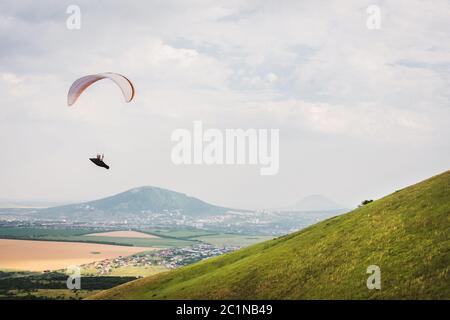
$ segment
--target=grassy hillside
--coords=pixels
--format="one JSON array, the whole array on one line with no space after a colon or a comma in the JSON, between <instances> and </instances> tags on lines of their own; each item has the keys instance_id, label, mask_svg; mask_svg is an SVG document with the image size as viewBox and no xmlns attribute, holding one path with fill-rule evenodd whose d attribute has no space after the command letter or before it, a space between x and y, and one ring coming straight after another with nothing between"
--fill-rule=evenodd
<instances>
[{"instance_id":1,"label":"grassy hillside","mask_svg":"<svg viewBox=\"0 0 450 320\"><path fill-rule=\"evenodd\" d=\"M431 298L450 299L450 242L449 238L450 224L450 170L442 174L394 193L342 216L329 219L296 233L252 246L233 253L200 262L190 266L131 282L97 294L92 298L101 299L407 299L426 299ZM366 270L369 265L378 265L381 269L381 290L368 290L366 286L367 277Z\"/></svg>"}]
</instances>

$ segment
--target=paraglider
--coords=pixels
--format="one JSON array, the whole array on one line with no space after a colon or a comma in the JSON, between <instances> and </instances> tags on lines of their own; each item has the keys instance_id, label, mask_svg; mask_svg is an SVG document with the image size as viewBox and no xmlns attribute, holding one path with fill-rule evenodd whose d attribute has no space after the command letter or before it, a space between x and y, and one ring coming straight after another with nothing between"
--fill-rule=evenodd
<instances>
[{"instance_id":1,"label":"paraglider","mask_svg":"<svg viewBox=\"0 0 450 320\"><path fill-rule=\"evenodd\" d=\"M90 158L91 161L98 166L107 169L111 168L103 161L104 159L104 155L100 156L98 153L96 158Z\"/></svg>"},{"instance_id":2,"label":"paraglider","mask_svg":"<svg viewBox=\"0 0 450 320\"><path fill-rule=\"evenodd\" d=\"M124 76L120 74L109 72L90 75L88 75L80 78L73 82L69 90L67 100L68 105L71 106L75 103L81 94L90 86L94 83L100 80L105 79L109 79L115 83L121 90L126 102L130 102L134 98L135 92L134 86L129 79ZM97 154L97 158L89 158L92 162L98 166L107 169L111 168L103 161L104 155Z\"/></svg>"}]
</instances>

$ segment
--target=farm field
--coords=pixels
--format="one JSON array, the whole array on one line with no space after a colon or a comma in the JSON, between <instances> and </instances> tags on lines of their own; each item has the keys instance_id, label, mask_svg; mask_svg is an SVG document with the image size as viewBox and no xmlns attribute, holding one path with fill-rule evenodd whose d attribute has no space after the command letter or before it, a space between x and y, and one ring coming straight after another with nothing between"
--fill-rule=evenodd
<instances>
[{"instance_id":1,"label":"farm field","mask_svg":"<svg viewBox=\"0 0 450 320\"><path fill-rule=\"evenodd\" d=\"M198 242L198 240L191 240L173 237L160 236L145 232L129 231L118 231L106 232L101 236L92 234L100 234L100 232L94 232L94 229L55 229L33 228L7 227L0 227L0 239L18 239L35 240L80 242L87 243L108 244L122 246L151 247L162 248L188 246ZM130 233L134 236L139 233L142 237L129 237ZM116 232L120 232L118 237Z\"/></svg>"},{"instance_id":2,"label":"farm field","mask_svg":"<svg viewBox=\"0 0 450 320\"><path fill-rule=\"evenodd\" d=\"M212 245L220 247L225 246L238 246L243 247L251 245L260 242L272 239L272 236L254 236L250 235L228 234L211 234L209 235L199 236L191 239L196 240L211 244Z\"/></svg>"},{"instance_id":3,"label":"farm field","mask_svg":"<svg viewBox=\"0 0 450 320\"><path fill-rule=\"evenodd\" d=\"M127 276L140 277L144 277L154 275L158 273L167 271L170 269L168 269L163 266L150 266L146 267L122 267L113 269L108 275L111 276L118 276L122 277Z\"/></svg>"},{"instance_id":4,"label":"farm field","mask_svg":"<svg viewBox=\"0 0 450 320\"><path fill-rule=\"evenodd\" d=\"M163 229L147 229L141 230L144 232L162 237L168 237L182 239L191 239L193 238L202 236L218 234L219 233L211 231L198 229L180 228L171 229L165 228L161 228Z\"/></svg>"},{"instance_id":5,"label":"farm field","mask_svg":"<svg viewBox=\"0 0 450 320\"><path fill-rule=\"evenodd\" d=\"M121 256L127 256L150 249L147 247L116 246L112 245L82 243L43 241L20 240L8 239L0 239L0 269L19 270L38 271L63 269L71 265L79 265L114 258Z\"/></svg>"},{"instance_id":6,"label":"farm field","mask_svg":"<svg viewBox=\"0 0 450 320\"><path fill-rule=\"evenodd\" d=\"M180 247L185 247L202 242L218 246L239 246L243 247L273 238L270 236L260 236L224 233L195 229L149 229L126 231L115 231L99 232L92 229L48 229L36 228L0 227L0 239L18 239L37 240L60 241L80 242L143 247L161 248Z\"/></svg>"},{"instance_id":7,"label":"farm field","mask_svg":"<svg viewBox=\"0 0 450 320\"><path fill-rule=\"evenodd\" d=\"M166 229L164 230L147 230L143 231L146 232L163 237L177 238L181 240L198 241L221 247L222 246L238 246L243 247L274 238L271 236L249 235L243 234L223 233L205 230L193 229L176 229L172 230Z\"/></svg>"},{"instance_id":8,"label":"farm field","mask_svg":"<svg viewBox=\"0 0 450 320\"><path fill-rule=\"evenodd\" d=\"M85 236L89 236L108 237L131 238L159 238L158 236L146 233L139 232L130 230L126 231L118 231L104 232L92 233L84 235Z\"/></svg>"},{"instance_id":9,"label":"farm field","mask_svg":"<svg viewBox=\"0 0 450 320\"><path fill-rule=\"evenodd\" d=\"M143 277L153 275L162 272L168 271L169 269L161 265L141 266L124 266L113 268L106 274L98 274L98 270L94 267L86 265L81 268L81 272L82 276L103 276L132 277Z\"/></svg>"}]
</instances>

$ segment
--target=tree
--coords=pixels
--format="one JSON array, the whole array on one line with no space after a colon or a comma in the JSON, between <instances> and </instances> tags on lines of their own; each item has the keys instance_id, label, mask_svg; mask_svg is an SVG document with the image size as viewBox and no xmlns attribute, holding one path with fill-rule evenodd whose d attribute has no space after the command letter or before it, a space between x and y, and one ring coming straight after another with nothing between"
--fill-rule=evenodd
<instances>
[{"instance_id":1,"label":"tree","mask_svg":"<svg viewBox=\"0 0 450 320\"><path fill-rule=\"evenodd\" d=\"M358 206L361 207L370 203L374 201L371 199L370 200L366 200L362 201L360 205Z\"/></svg>"}]
</instances>

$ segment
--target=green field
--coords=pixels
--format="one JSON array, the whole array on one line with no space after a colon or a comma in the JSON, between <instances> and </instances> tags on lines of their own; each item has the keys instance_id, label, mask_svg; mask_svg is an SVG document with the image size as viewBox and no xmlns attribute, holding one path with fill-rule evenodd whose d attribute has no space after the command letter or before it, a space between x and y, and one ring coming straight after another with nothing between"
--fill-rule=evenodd
<instances>
[{"instance_id":1,"label":"green field","mask_svg":"<svg viewBox=\"0 0 450 320\"><path fill-rule=\"evenodd\" d=\"M243 247L273 238L270 236L244 235L240 234L224 233L195 229L160 229L158 230L140 230L144 232L162 237L176 238L180 240L199 241L220 247L229 246L238 246Z\"/></svg>"},{"instance_id":2,"label":"green field","mask_svg":"<svg viewBox=\"0 0 450 320\"><path fill-rule=\"evenodd\" d=\"M329 219L295 233L248 247L229 254L206 260L169 272L149 277L113 288L94 295L92 299L450 299L450 241L449 237L450 223L450 170L442 174L394 193L357 209L347 214ZM381 271L381 290L369 290L366 283L368 277L367 268L371 265L378 265Z\"/></svg>"},{"instance_id":3,"label":"green field","mask_svg":"<svg viewBox=\"0 0 450 320\"><path fill-rule=\"evenodd\" d=\"M108 237L88 236L89 233L97 232L97 230L91 229L53 229L31 228L8 228L4 227L0 229L0 238L7 239L21 239L30 240L53 241L58 241L81 242L107 244L127 246L150 247L164 248L171 247L177 247L188 246L196 242L196 240L190 240L180 239L173 237L149 238L136 238L114 237Z\"/></svg>"},{"instance_id":4,"label":"green field","mask_svg":"<svg viewBox=\"0 0 450 320\"><path fill-rule=\"evenodd\" d=\"M16 227L12 228L8 227L0 227L0 236L3 238L22 238L26 239L33 238L31 239L40 238L45 239L55 237L61 238L75 236L80 236L84 234L95 232L95 229L58 229L36 228L22 228Z\"/></svg>"},{"instance_id":5,"label":"green field","mask_svg":"<svg viewBox=\"0 0 450 320\"><path fill-rule=\"evenodd\" d=\"M167 270L170 270L163 266L149 266L145 267L121 267L113 269L108 275L113 276L118 276L125 277L123 276L144 277L154 275L159 273L169 271Z\"/></svg>"},{"instance_id":6,"label":"green field","mask_svg":"<svg viewBox=\"0 0 450 320\"><path fill-rule=\"evenodd\" d=\"M214 245L219 247L228 246L238 246L243 247L247 246L274 238L271 236L256 236L246 235L228 234L219 234L213 234L194 237L190 239L197 240Z\"/></svg>"},{"instance_id":7,"label":"green field","mask_svg":"<svg viewBox=\"0 0 450 320\"><path fill-rule=\"evenodd\" d=\"M173 247L184 247L192 245L196 243L203 242L219 246L245 246L268 239L271 237L216 233L209 231L194 229L161 229L153 230L149 229L135 230L141 232L159 236L159 238L136 238L114 237L100 237L87 235L99 231L94 229L57 229L0 227L0 238L7 239L19 239L49 241L60 241L81 242L107 244L127 246L148 247L164 248Z\"/></svg>"},{"instance_id":8,"label":"green field","mask_svg":"<svg viewBox=\"0 0 450 320\"><path fill-rule=\"evenodd\" d=\"M167 229L146 229L140 230L140 231L162 237L171 237L181 239L190 239L202 236L218 234L215 232L213 232L205 230L189 228L177 228L171 229L165 228Z\"/></svg>"}]
</instances>

